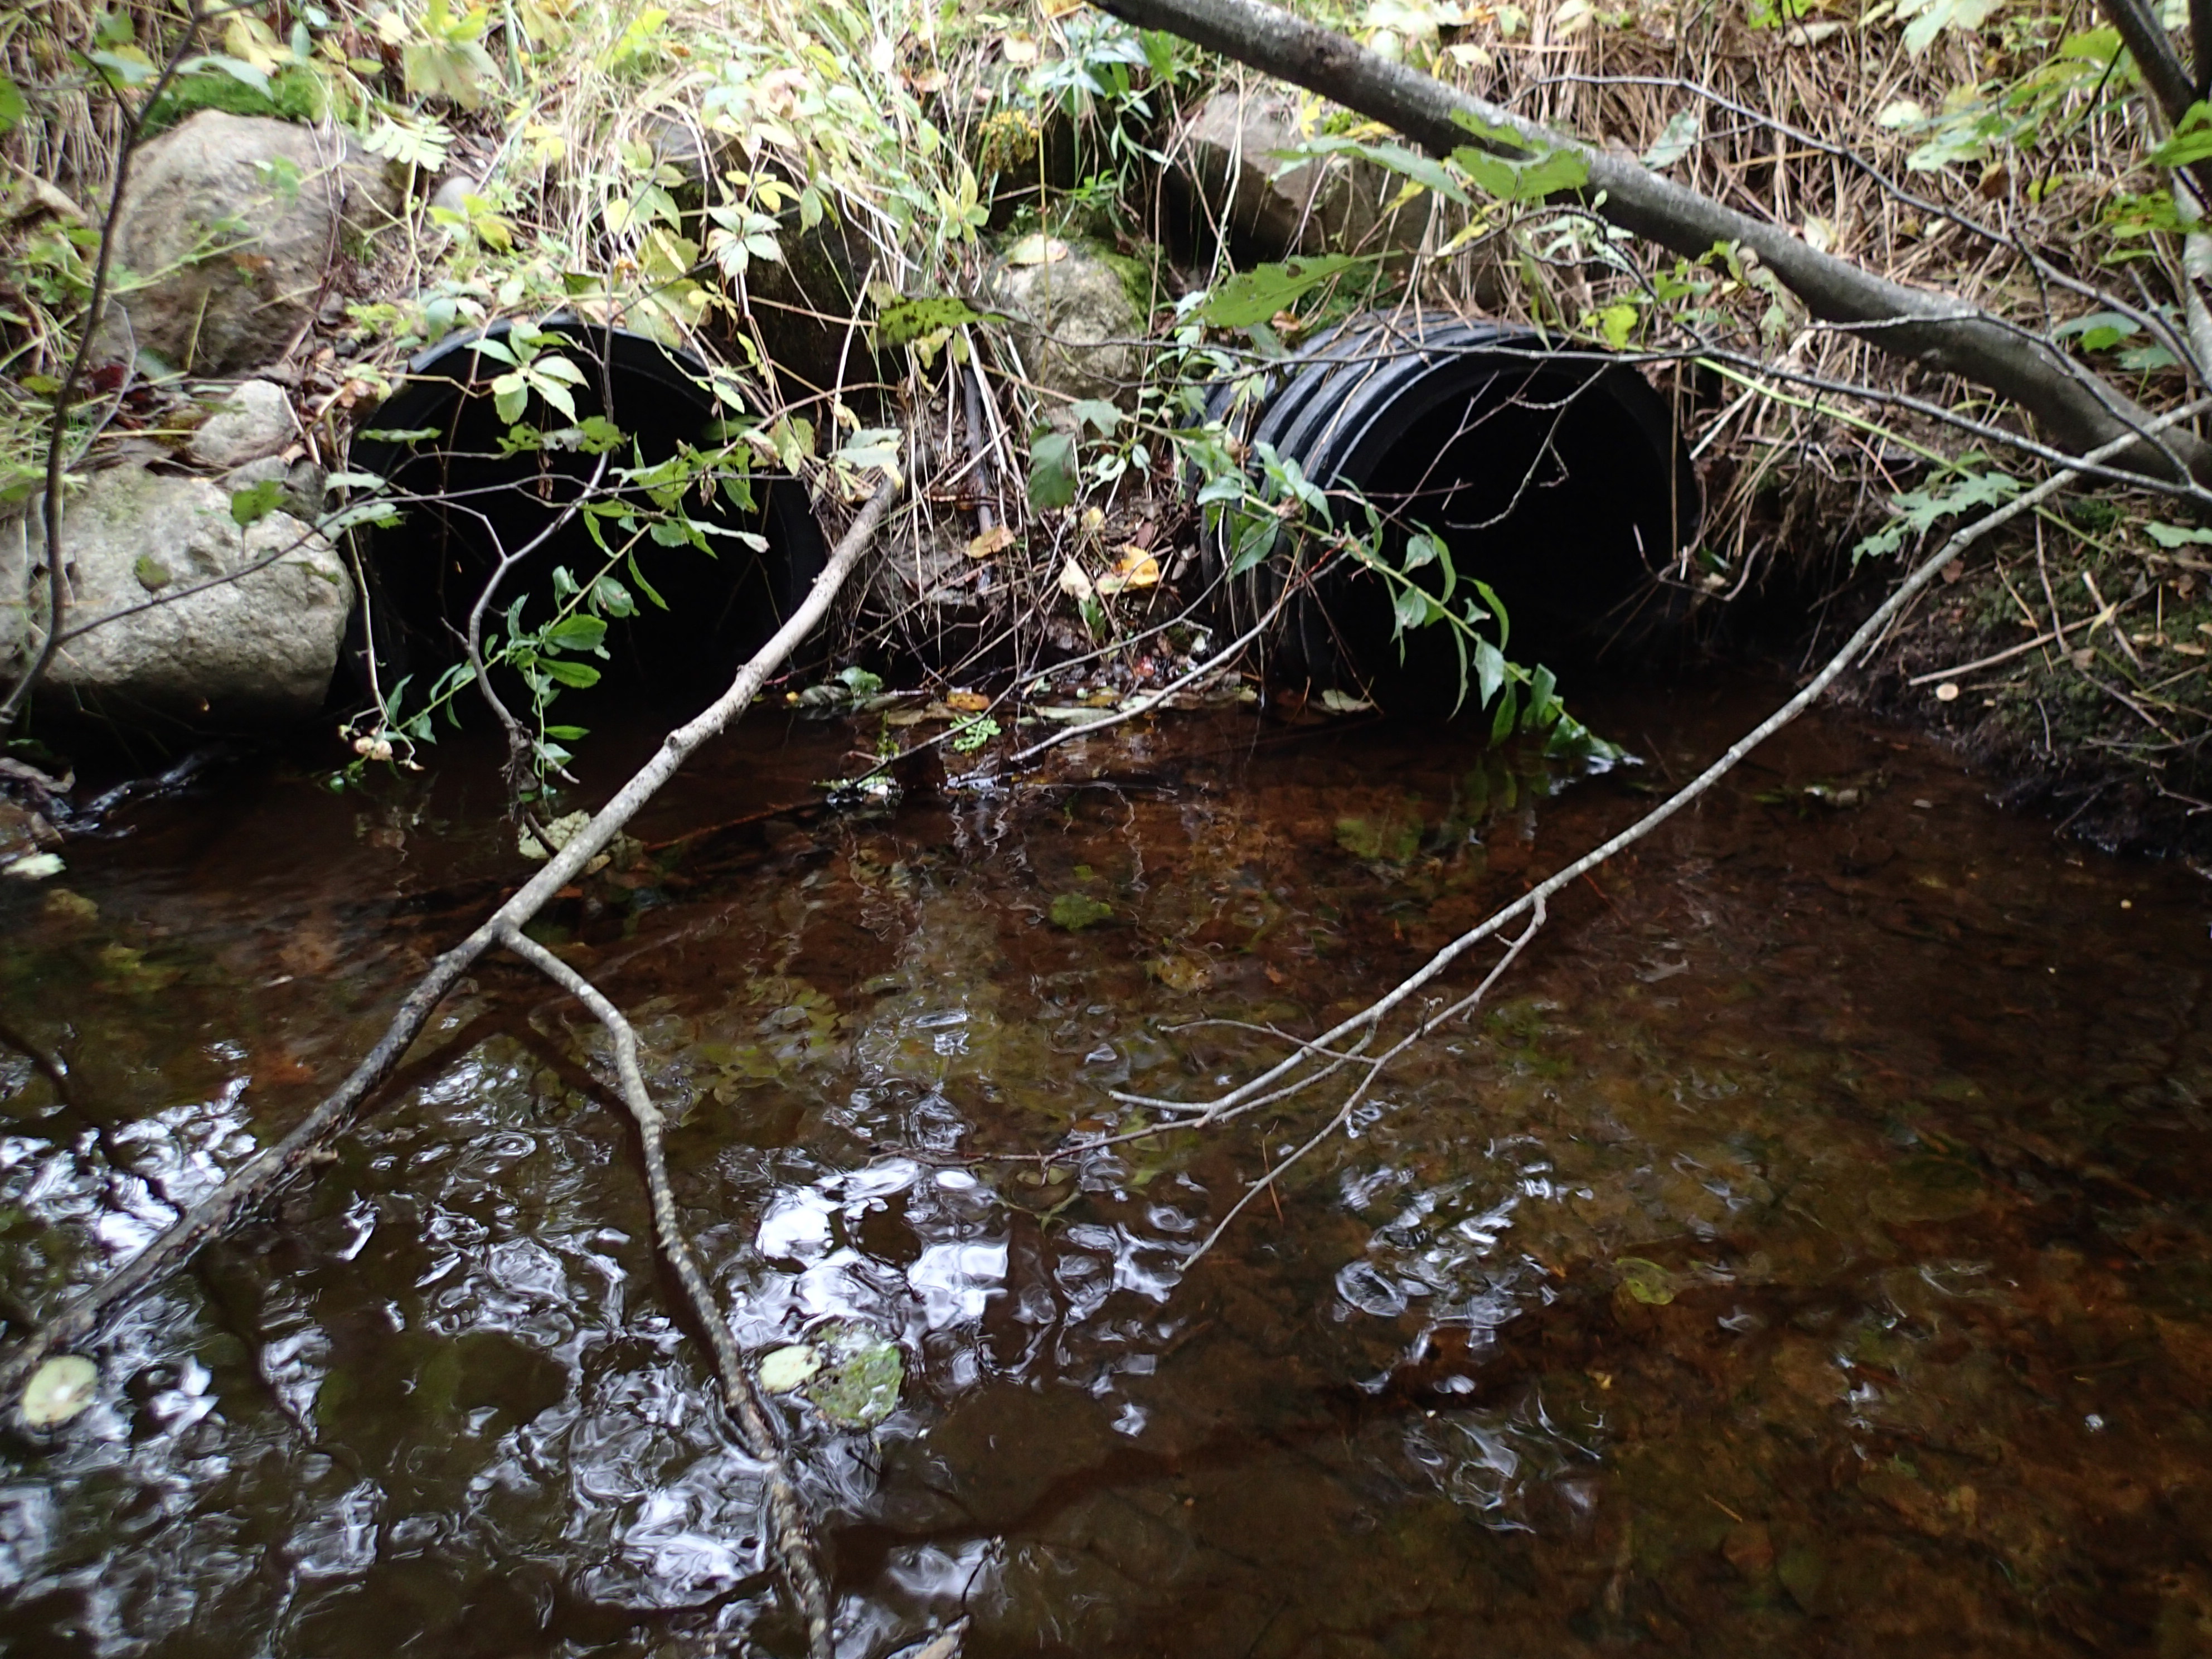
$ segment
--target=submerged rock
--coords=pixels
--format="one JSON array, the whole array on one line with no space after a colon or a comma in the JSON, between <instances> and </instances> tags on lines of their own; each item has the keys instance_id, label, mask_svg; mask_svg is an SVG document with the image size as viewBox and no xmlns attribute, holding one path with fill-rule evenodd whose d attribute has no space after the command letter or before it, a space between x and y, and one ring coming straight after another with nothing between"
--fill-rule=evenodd
<instances>
[{"instance_id":1,"label":"submerged rock","mask_svg":"<svg viewBox=\"0 0 2212 1659\"><path fill-rule=\"evenodd\" d=\"M64 643L47 671L47 685L74 691L113 718L144 714L276 724L310 717L319 710L334 671L351 603L351 584L331 544L301 520L277 511L241 528L222 488L204 479L163 476L136 465L96 474L68 496L63 533L69 586ZM0 525L0 672L21 673L42 645L49 600L42 516L34 511ZM107 615L117 619L73 638L66 633Z\"/></svg>"},{"instance_id":2,"label":"submerged rock","mask_svg":"<svg viewBox=\"0 0 2212 1659\"><path fill-rule=\"evenodd\" d=\"M314 317L331 271L349 238L364 238L391 220L398 201L381 167L349 137L264 117L244 117L204 110L150 143L137 159L114 234L118 263L143 283L122 297L129 332L108 323L112 343L151 352L177 368L222 374L246 370L273 362Z\"/></svg>"}]
</instances>

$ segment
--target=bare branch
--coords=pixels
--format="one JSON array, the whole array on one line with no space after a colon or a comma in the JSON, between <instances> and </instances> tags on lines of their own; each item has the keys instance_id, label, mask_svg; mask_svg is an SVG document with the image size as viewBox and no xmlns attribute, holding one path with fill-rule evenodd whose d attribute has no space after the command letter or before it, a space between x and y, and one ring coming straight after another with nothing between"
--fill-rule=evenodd
<instances>
[{"instance_id":1,"label":"bare branch","mask_svg":"<svg viewBox=\"0 0 2212 1659\"><path fill-rule=\"evenodd\" d=\"M663 1118L643 1079L635 1030L617 1008L589 981L511 923L500 929L499 942L580 1000L605 1029L613 1045L620 1093L638 1128L657 1239L708 1340L727 1408L750 1455L767 1467L773 1551L787 1589L807 1624L810 1659L835 1659L829 1595L818 1548L784 1452L783 1436L684 1232L667 1171Z\"/></svg>"},{"instance_id":2,"label":"bare branch","mask_svg":"<svg viewBox=\"0 0 2212 1659\"><path fill-rule=\"evenodd\" d=\"M2191 434L2174 433L2162 445L2150 441L2155 427L2148 411L2056 349L1965 301L1877 276L1847 261L1818 251L1780 226L1719 204L1649 171L1635 160L1583 143L1362 48L1349 40L1260 0L1101 0L1105 10L1140 27L1165 29L1388 123L1439 155L1468 145L1514 157L1563 150L1580 157L1588 170L1583 198L1593 213L1686 258L1702 258L1719 242L1752 251L1824 321L1855 326L1880 350L1975 381L2021 404L2059 442L2156 477L2173 476L2173 455L2198 479L2212 480L2212 447Z\"/></svg>"},{"instance_id":3,"label":"bare branch","mask_svg":"<svg viewBox=\"0 0 2212 1659\"><path fill-rule=\"evenodd\" d=\"M494 915L435 960L404 1000L384 1034L343 1082L281 1140L256 1154L130 1261L74 1297L46 1324L0 1358L0 1410L15 1411L24 1380L46 1355L91 1337L109 1316L167 1279L207 1243L232 1231L344 1127L367 1097L386 1080L443 998L469 967L512 929L524 925L597 855L700 746L719 734L754 701L767 679L820 622L901 492L896 481L885 483L860 513L802 602L771 639L739 670L728 690L702 713L667 735L656 754Z\"/></svg>"}]
</instances>

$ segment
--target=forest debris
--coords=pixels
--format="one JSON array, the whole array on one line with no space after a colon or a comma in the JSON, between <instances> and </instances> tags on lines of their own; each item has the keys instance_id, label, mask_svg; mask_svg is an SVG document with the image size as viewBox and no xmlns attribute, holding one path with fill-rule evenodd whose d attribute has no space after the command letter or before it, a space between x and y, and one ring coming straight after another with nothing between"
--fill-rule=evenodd
<instances>
[{"instance_id":1,"label":"forest debris","mask_svg":"<svg viewBox=\"0 0 2212 1659\"><path fill-rule=\"evenodd\" d=\"M644 850L641 843L625 834L618 833L610 840L605 849L592 857L584 866L581 874L594 875L615 864L627 864L635 860ZM539 826L552 851L562 850L574 836L590 826L594 815L580 809ZM521 857L533 862L544 862L551 855L545 843L527 826L518 833L517 849Z\"/></svg>"}]
</instances>

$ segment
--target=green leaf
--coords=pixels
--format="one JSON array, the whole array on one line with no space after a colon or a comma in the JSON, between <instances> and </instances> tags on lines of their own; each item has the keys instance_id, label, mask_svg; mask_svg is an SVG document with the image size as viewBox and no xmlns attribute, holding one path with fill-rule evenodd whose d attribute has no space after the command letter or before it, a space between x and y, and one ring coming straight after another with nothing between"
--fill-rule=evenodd
<instances>
[{"instance_id":1,"label":"green leaf","mask_svg":"<svg viewBox=\"0 0 2212 1659\"><path fill-rule=\"evenodd\" d=\"M2106 350L2141 332L2141 325L2132 319L2112 311L2100 311L2063 322L2051 331L2054 337L2078 337L2084 350Z\"/></svg>"},{"instance_id":2,"label":"green leaf","mask_svg":"<svg viewBox=\"0 0 2212 1659\"><path fill-rule=\"evenodd\" d=\"M1518 688L1516 684L1510 682L1505 684L1499 700L1490 737L1492 744L1504 743L1516 730L1518 721L1519 708Z\"/></svg>"},{"instance_id":3,"label":"green leaf","mask_svg":"<svg viewBox=\"0 0 2212 1659\"><path fill-rule=\"evenodd\" d=\"M547 640L565 648L587 651L598 649L607 633L607 623L597 616L574 614L562 619L548 629L545 635Z\"/></svg>"},{"instance_id":4,"label":"green leaf","mask_svg":"<svg viewBox=\"0 0 2212 1659\"><path fill-rule=\"evenodd\" d=\"M273 96L269 76L251 63L223 54L209 54L192 61L186 68L193 70L204 66L217 70L267 98Z\"/></svg>"},{"instance_id":5,"label":"green leaf","mask_svg":"<svg viewBox=\"0 0 2212 1659\"><path fill-rule=\"evenodd\" d=\"M1454 151L1454 158L1475 184L1490 195L1507 202L1533 203L1586 185L1589 176L1588 160L1579 152L1562 146L1524 161L1510 161L1468 146Z\"/></svg>"},{"instance_id":6,"label":"green leaf","mask_svg":"<svg viewBox=\"0 0 2212 1659\"><path fill-rule=\"evenodd\" d=\"M276 510L282 502L283 485L277 480L264 480L232 494L230 497L230 514L234 522L241 527L251 526Z\"/></svg>"},{"instance_id":7,"label":"green leaf","mask_svg":"<svg viewBox=\"0 0 2212 1659\"><path fill-rule=\"evenodd\" d=\"M1659 172L1682 160L1698 144L1702 135L1702 118L1697 110L1685 110L1670 118L1656 142L1642 158L1644 167Z\"/></svg>"},{"instance_id":8,"label":"green leaf","mask_svg":"<svg viewBox=\"0 0 2212 1659\"><path fill-rule=\"evenodd\" d=\"M1075 441L1072 435L1055 432L1036 438L1031 444L1028 491L1032 506L1042 511L1071 507L1076 499L1078 480Z\"/></svg>"},{"instance_id":9,"label":"green leaf","mask_svg":"<svg viewBox=\"0 0 2212 1659\"><path fill-rule=\"evenodd\" d=\"M1498 647L1486 640L1478 638L1470 645L1480 706L1487 707L1504 684L1508 670L1506 660Z\"/></svg>"},{"instance_id":10,"label":"green leaf","mask_svg":"<svg viewBox=\"0 0 2212 1659\"><path fill-rule=\"evenodd\" d=\"M1646 1259L1629 1257L1620 1259L1615 1263L1620 1273L1622 1286L1634 1300L1650 1305L1667 1305L1674 1299L1674 1276L1662 1265Z\"/></svg>"},{"instance_id":11,"label":"green leaf","mask_svg":"<svg viewBox=\"0 0 2212 1659\"><path fill-rule=\"evenodd\" d=\"M1112 907L1082 892L1069 892L1056 896L1049 908L1048 915L1052 925L1069 932L1078 932L1112 917Z\"/></svg>"},{"instance_id":12,"label":"green leaf","mask_svg":"<svg viewBox=\"0 0 2212 1659\"><path fill-rule=\"evenodd\" d=\"M1428 621L1433 601L1425 591L1410 584L1398 589L1393 597L1394 631L1401 635L1408 629L1419 627Z\"/></svg>"},{"instance_id":13,"label":"green leaf","mask_svg":"<svg viewBox=\"0 0 2212 1659\"><path fill-rule=\"evenodd\" d=\"M1498 625L1498 647L1501 652L1510 647L1510 620L1506 608L1494 590L1488 584L1479 578L1473 578L1472 583L1482 602Z\"/></svg>"},{"instance_id":14,"label":"green leaf","mask_svg":"<svg viewBox=\"0 0 2212 1659\"><path fill-rule=\"evenodd\" d=\"M1347 254L1296 257L1277 264L1263 264L1231 278L1214 292L1196 313L1206 324L1224 328L1247 328L1266 323L1311 289L1352 269L1370 264L1373 261Z\"/></svg>"},{"instance_id":15,"label":"green leaf","mask_svg":"<svg viewBox=\"0 0 2212 1659\"><path fill-rule=\"evenodd\" d=\"M483 104L485 87L499 81L499 68L483 46L473 40L432 39L410 42L402 49L402 68L408 90L418 95L447 97L464 109L473 110Z\"/></svg>"},{"instance_id":16,"label":"green leaf","mask_svg":"<svg viewBox=\"0 0 2212 1659\"><path fill-rule=\"evenodd\" d=\"M1110 401L1092 398L1074 400L1068 407L1070 415L1081 423L1090 425L1103 435L1110 436L1121 419L1121 411Z\"/></svg>"},{"instance_id":17,"label":"green leaf","mask_svg":"<svg viewBox=\"0 0 2212 1659\"><path fill-rule=\"evenodd\" d=\"M1916 58L1927 49L1946 28L1972 33L1996 11L2002 0L1898 0L1896 15L1911 19L1904 33L1904 42L1909 53Z\"/></svg>"},{"instance_id":18,"label":"green leaf","mask_svg":"<svg viewBox=\"0 0 2212 1659\"><path fill-rule=\"evenodd\" d=\"M2212 544L2212 528L2192 526L2185 527L2161 522L2149 522L2143 526L2144 530L2160 547L2171 550L2185 545Z\"/></svg>"},{"instance_id":19,"label":"green leaf","mask_svg":"<svg viewBox=\"0 0 2212 1659\"><path fill-rule=\"evenodd\" d=\"M600 672L589 665L557 659L541 659L537 665L546 676L562 685L580 689L588 688L598 684L601 678Z\"/></svg>"},{"instance_id":20,"label":"green leaf","mask_svg":"<svg viewBox=\"0 0 2212 1659\"><path fill-rule=\"evenodd\" d=\"M1353 154L1407 179L1413 185L1433 191L1456 204L1466 205L1469 198L1443 162L1394 143L1370 143L1340 136L1322 135L1275 153L1284 158L1286 168L1308 157L1342 153Z\"/></svg>"},{"instance_id":21,"label":"green leaf","mask_svg":"<svg viewBox=\"0 0 2212 1659\"><path fill-rule=\"evenodd\" d=\"M1639 318L1638 308L1632 303L1623 301L1607 307L1595 314L1609 349L1618 351L1624 349L1628 344Z\"/></svg>"},{"instance_id":22,"label":"green leaf","mask_svg":"<svg viewBox=\"0 0 2212 1659\"><path fill-rule=\"evenodd\" d=\"M955 727L950 745L957 751L965 754L975 752L998 736L1001 729L995 720L988 716L980 716Z\"/></svg>"},{"instance_id":23,"label":"green leaf","mask_svg":"<svg viewBox=\"0 0 2212 1659\"><path fill-rule=\"evenodd\" d=\"M573 726L547 726L544 730L546 737L565 742L572 742L582 739L588 735L588 728Z\"/></svg>"},{"instance_id":24,"label":"green leaf","mask_svg":"<svg viewBox=\"0 0 2212 1659\"><path fill-rule=\"evenodd\" d=\"M876 323L878 341L891 347L907 346L941 329L949 329L985 320L985 316L957 297L945 295L902 298L879 309Z\"/></svg>"},{"instance_id":25,"label":"green leaf","mask_svg":"<svg viewBox=\"0 0 2212 1659\"><path fill-rule=\"evenodd\" d=\"M15 81L0 73L0 134L5 134L19 125L27 112L27 102Z\"/></svg>"},{"instance_id":26,"label":"green leaf","mask_svg":"<svg viewBox=\"0 0 2212 1659\"><path fill-rule=\"evenodd\" d=\"M670 608L665 600L645 578L638 564L635 556L633 552L627 557L628 570L633 582L657 609L666 612Z\"/></svg>"}]
</instances>

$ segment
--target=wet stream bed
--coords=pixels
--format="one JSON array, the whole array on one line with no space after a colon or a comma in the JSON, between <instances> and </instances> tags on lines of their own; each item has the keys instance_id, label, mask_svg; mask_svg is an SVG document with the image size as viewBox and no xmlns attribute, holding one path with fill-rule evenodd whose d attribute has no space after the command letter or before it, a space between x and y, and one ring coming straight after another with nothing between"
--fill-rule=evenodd
<instances>
[{"instance_id":1,"label":"wet stream bed","mask_svg":"<svg viewBox=\"0 0 2212 1659\"><path fill-rule=\"evenodd\" d=\"M630 1013L665 1107L683 1216L743 1340L757 1352L852 1328L896 1343L896 1406L871 1431L787 1406L834 1565L845 1653L883 1656L966 1613L970 1656L2212 1652L2212 887L2180 866L2112 860L1994 810L1955 760L1899 733L1813 716L1651 841L1575 889L1474 1019L1407 1054L1353 1120L1187 1266L1248 1180L1327 1119L1328 1096L1201 1133L1180 1128L1046 1172L980 1158L1138 1122L1115 1090L1196 1100L1280 1056L1263 1025L1312 1032L1365 1003L1462 929L1632 817L1770 706L1771 688L1729 684L1592 701L1585 716L1645 761L1596 775L1485 753L1473 733L1203 715L1067 745L1060 787L913 790L895 811L839 817L807 805L866 732L764 720L711 750L636 826L645 855L585 880L537 929ZM714 1404L705 1361L653 1250L634 1138L605 1085L606 1041L578 1006L503 958L484 963L327 1166L126 1317L99 1349L100 1397L52 1446L0 1446L0 1653L460 1659L799 1651L762 1557L759 1479ZM1 893L0 1282L33 1311L120 1261L344 1073L414 975L519 877L487 766L453 754L441 774L338 795L286 771L231 772L192 797L136 808L125 837L74 844L64 877Z\"/></svg>"}]
</instances>

